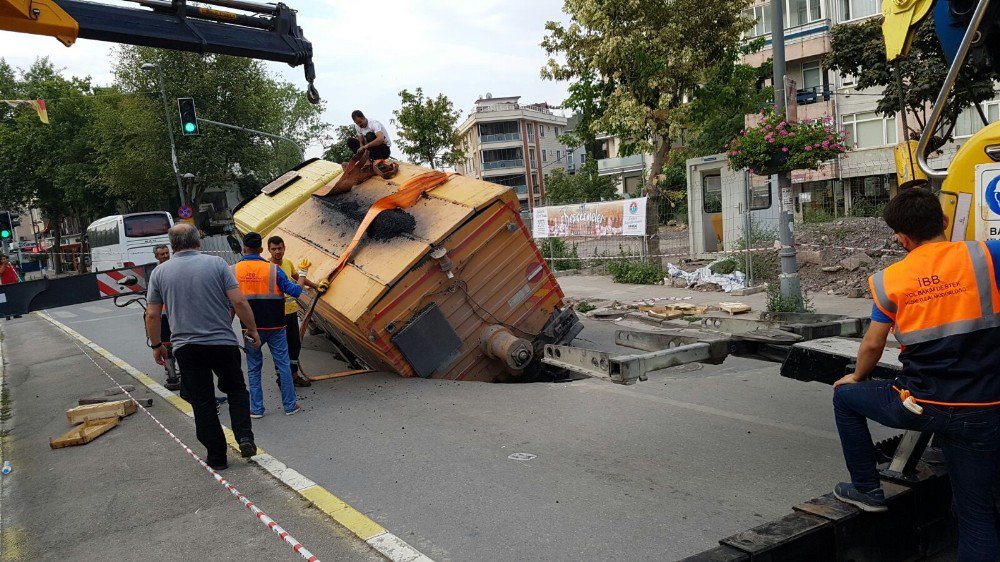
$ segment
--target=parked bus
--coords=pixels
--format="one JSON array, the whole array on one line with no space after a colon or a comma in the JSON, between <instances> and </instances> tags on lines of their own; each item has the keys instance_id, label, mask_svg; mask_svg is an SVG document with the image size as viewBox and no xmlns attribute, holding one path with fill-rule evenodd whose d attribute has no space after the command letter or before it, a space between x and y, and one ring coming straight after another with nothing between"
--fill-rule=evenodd
<instances>
[{"instance_id":1,"label":"parked bus","mask_svg":"<svg viewBox=\"0 0 1000 562\"><path fill-rule=\"evenodd\" d=\"M153 247L162 244L169 244L167 232L174 223L169 213L156 211L104 217L90 224L87 229L87 237L90 249L91 271L104 271L147 264L155 262Z\"/></svg>"}]
</instances>

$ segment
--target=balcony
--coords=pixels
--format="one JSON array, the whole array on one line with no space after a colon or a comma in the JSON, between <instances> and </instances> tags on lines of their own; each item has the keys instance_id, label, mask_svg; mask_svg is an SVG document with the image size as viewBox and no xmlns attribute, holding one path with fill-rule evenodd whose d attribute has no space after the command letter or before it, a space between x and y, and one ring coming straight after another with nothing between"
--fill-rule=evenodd
<instances>
[{"instance_id":1,"label":"balcony","mask_svg":"<svg viewBox=\"0 0 1000 562\"><path fill-rule=\"evenodd\" d=\"M515 191L519 197L521 196L525 196L525 198L528 194L528 190L526 185L518 185L514 186L511 186Z\"/></svg>"},{"instance_id":2,"label":"balcony","mask_svg":"<svg viewBox=\"0 0 1000 562\"><path fill-rule=\"evenodd\" d=\"M601 159L597 161L599 175L623 174L627 173L640 172L645 168L645 160L643 154L638 154L626 157L611 158Z\"/></svg>"},{"instance_id":3,"label":"balcony","mask_svg":"<svg viewBox=\"0 0 1000 562\"><path fill-rule=\"evenodd\" d=\"M524 159L510 159L508 160L500 160L488 162L483 162L483 171L513 168L523 168L524 164Z\"/></svg>"},{"instance_id":4,"label":"balcony","mask_svg":"<svg viewBox=\"0 0 1000 562\"><path fill-rule=\"evenodd\" d=\"M482 144L495 143L521 141L521 137L520 133L502 133L500 134L496 134L480 135L480 142Z\"/></svg>"}]
</instances>

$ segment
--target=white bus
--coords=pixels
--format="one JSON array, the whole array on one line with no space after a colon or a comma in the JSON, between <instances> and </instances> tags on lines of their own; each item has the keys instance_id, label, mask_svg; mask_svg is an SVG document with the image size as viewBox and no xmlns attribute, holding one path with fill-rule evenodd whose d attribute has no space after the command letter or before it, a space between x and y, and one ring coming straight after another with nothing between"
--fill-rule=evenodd
<instances>
[{"instance_id":1,"label":"white bus","mask_svg":"<svg viewBox=\"0 0 1000 562\"><path fill-rule=\"evenodd\" d=\"M90 249L91 263L91 271L104 271L155 263L153 248L159 244L169 245L168 230L174 225L170 213L157 211L104 217L90 224L87 229L87 237Z\"/></svg>"}]
</instances>

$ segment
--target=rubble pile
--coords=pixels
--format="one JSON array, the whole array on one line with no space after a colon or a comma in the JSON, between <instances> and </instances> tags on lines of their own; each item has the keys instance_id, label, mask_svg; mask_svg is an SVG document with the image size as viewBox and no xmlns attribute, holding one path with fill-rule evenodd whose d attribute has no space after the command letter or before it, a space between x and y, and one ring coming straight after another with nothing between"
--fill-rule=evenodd
<instances>
[{"instance_id":1,"label":"rubble pile","mask_svg":"<svg viewBox=\"0 0 1000 562\"><path fill-rule=\"evenodd\" d=\"M868 276L902 259L904 253L895 241L892 232L881 219L869 217L851 217L824 223L794 225L801 285L810 292L861 298L868 295Z\"/></svg>"}]
</instances>

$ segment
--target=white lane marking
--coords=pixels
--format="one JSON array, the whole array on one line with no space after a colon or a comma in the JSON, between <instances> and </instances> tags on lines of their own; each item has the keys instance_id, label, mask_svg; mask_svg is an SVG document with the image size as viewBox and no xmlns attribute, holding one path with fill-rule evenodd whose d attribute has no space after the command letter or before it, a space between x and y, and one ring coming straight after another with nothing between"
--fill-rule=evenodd
<instances>
[{"instance_id":1,"label":"white lane marking","mask_svg":"<svg viewBox=\"0 0 1000 562\"><path fill-rule=\"evenodd\" d=\"M77 314L67 311L56 310L52 311L48 311L48 313L54 316L65 319L76 318Z\"/></svg>"},{"instance_id":2,"label":"white lane marking","mask_svg":"<svg viewBox=\"0 0 1000 562\"><path fill-rule=\"evenodd\" d=\"M585 381L589 384L583 384L578 387L582 390L587 391L597 390L625 394L645 400L735 420L751 423L785 431L789 431L839 442L839 436L836 432L814 429L790 423L760 417L752 415L741 414L708 406L675 400L631 390L622 386L601 381Z\"/></svg>"}]
</instances>

